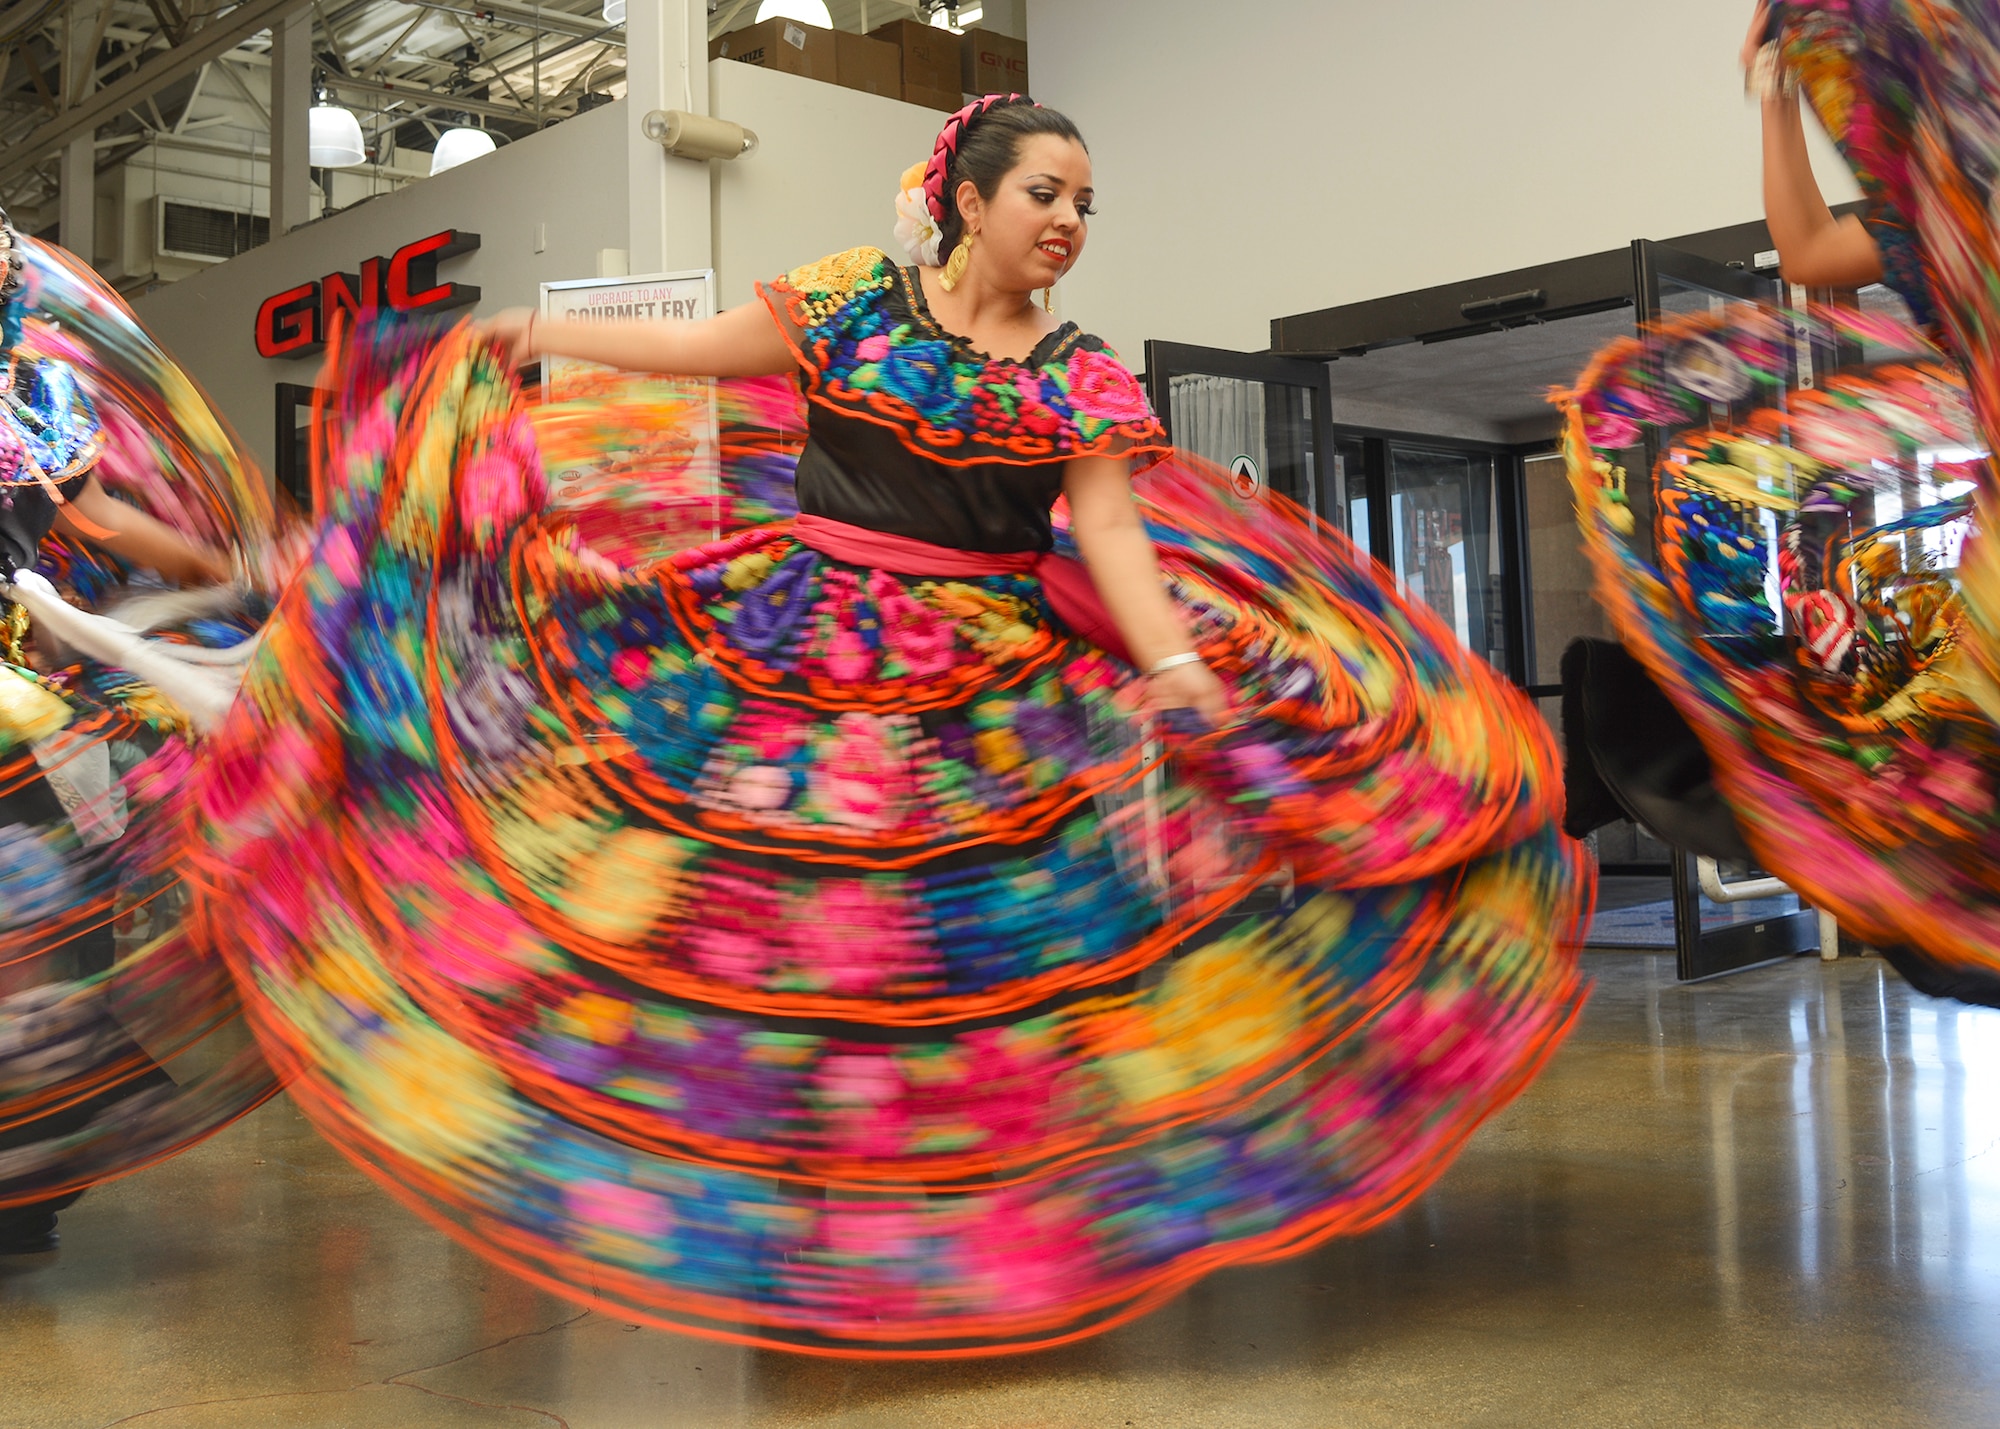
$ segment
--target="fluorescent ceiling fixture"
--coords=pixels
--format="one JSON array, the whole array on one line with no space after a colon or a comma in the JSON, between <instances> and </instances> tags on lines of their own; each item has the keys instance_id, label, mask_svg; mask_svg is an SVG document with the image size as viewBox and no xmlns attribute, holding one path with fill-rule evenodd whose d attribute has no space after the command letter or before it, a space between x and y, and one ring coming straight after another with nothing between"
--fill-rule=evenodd
<instances>
[{"instance_id":1,"label":"fluorescent ceiling fixture","mask_svg":"<svg viewBox=\"0 0 2000 1429\"><path fill-rule=\"evenodd\" d=\"M602 17L607 24L614 25L624 24L626 18L627 0L604 0L602 8Z\"/></svg>"},{"instance_id":2,"label":"fluorescent ceiling fixture","mask_svg":"<svg viewBox=\"0 0 2000 1429\"><path fill-rule=\"evenodd\" d=\"M432 176L494 152L496 145L491 135L482 129L459 127L447 130L439 139L434 153L430 171Z\"/></svg>"},{"instance_id":3,"label":"fluorescent ceiling fixture","mask_svg":"<svg viewBox=\"0 0 2000 1429\"><path fill-rule=\"evenodd\" d=\"M955 33L963 33L964 28L978 24L983 18L983 5L964 7L958 13L956 23L951 19L949 10L941 9L933 13L931 21L932 27L945 29Z\"/></svg>"},{"instance_id":4,"label":"fluorescent ceiling fixture","mask_svg":"<svg viewBox=\"0 0 2000 1429\"><path fill-rule=\"evenodd\" d=\"M833 20L825 0L762 0L757 13L756 23L779 18L793 20L829 29L833 28Z\"/></svg>"},{"instance_id":5,"label":"fluorescent ceiling fixture","mask_svg":"<svg viewBox=\"0 0 2000 1429\"><path fill-rule=\"evenodd\" d=\"M309 163L314 167L341 168L358 166L367 161L362 132L356 115L345 109L331 104L318 104L309 109L308 150Z\"/></svg>"}]
</instances>

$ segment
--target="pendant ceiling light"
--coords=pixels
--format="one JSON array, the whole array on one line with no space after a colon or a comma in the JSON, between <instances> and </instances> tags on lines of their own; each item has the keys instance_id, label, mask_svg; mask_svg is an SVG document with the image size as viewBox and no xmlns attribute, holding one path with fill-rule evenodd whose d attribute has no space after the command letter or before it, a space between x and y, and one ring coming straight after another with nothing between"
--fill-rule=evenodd
<instances>
[{"instance_id":1,"label":"pendant ceiling light","mask_svg":"<svg viewBox=\"0 0 2000 1429\"><path fill-rule=\"evenodd\" d=\"M756 16L757 23L778 18L789 19L829 29L833 28L833 21L825 0L762 0Z\"/></svg>"},{"instance_id":2,"label":"pendant ceiling light","mask_svg":"<svg viewBox=\"0 0 2000 1429\"><path fill-rule=\"evenodd\" d=\"M466 127L457 127L447 130L441 135L434 152L430 172L432 176L494 152L496 145L491 135L482 129Z\"/></svg>"},{"instance_id":3,"label":"pendant ceiling light","mask_svg":"<svg viewBox=\"0 0 2000 1429\"><path fill-rule=\"evenodd\" d=\"M609 25L622 25L626 20L627 0L604 0L601 11L603 20Z\"/></svg>"},{"instance_id":4,"label":"pendant ceiling light","mask_svg":"<svg viewBox=\"0 0 2000 1429\"><path fill-rule=\"evenodd\" d=\"M358 120L352 112L328 102L323 92L308 114L308 156L310 165L323 168L344 168L358 166L366 161L365 145Z\"/></svg>"}]
</instances>

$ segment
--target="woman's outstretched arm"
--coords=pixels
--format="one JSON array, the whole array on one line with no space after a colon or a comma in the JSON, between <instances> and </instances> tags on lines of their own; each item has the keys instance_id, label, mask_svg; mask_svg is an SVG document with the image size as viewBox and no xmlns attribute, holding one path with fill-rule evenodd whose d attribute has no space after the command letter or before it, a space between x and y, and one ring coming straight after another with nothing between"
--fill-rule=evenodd
<instances>
[{"instance_id":1,"label":"woman's outstretched arm","mask_svg":"<svg viewBox=\"0 0 2000 1429\"><path fill-rule=\"evenodd\" d=\"M762 302L749 302L706 321L624 321L597 322L542 317L529 308L506 309L480 326L493 340L507 346L517 365L548 355L569 357L627 370L691 376L734 377L778 375L792 371L797 363L775 319Z\"/></svg>"},{"instance_id":2,"label":"woman's outstretched arm","mask_svg":"<svg viewBox=\"0 0 2000 1429\"><path fill-rule=\"evenodd\" d=\"M132 505L112 497L93 474L71 504L57 509L56 527L66 535L92 541L127 563L156 571L160 576L181 584L216 584L230 579L230 564L225 556L193 545L171 528ZM108 537L85 531L69 519L69 506L87 523L111 533Z\"/></svg>"},{"instance_id":3,"label":"woman's outstretched arm","mask_svg":"<svg viewBox=\"0 0 2000 1429\"><path fill-rule=\"evenodd\" d=\"M1068 462L1063 485L1070 507L1071 533L1108 612L1141 671L1149 671L1161 660L1194 650L1186 625L1168 595L1152 542L1146 532L1130 490L1130 465L1125 459L1083 458ZM1229 696L1207 665L1191 661L1149 677L1145 703L1151 709L1192 708L1215 725L1229 717Z\"/></svg>"}]
</instances>

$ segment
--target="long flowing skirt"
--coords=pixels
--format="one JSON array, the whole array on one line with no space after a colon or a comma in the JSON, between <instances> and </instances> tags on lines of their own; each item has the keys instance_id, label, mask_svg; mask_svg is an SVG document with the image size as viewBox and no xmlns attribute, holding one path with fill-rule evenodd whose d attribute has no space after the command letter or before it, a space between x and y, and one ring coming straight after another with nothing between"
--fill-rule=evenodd
<instances>
[{"instance_id":1,"label":"long flowing skirt","mask_svg":"<svg viewBox=\"0 0 2000 1429\"><path fill-rule=\"evenodd\" d=\"M1573 956L1594 883L1577 846L1561 838L1553 743L1523 698L1295 509L1240 507L1212 471L1171 463L1138 486L1175 593L1244 716L1224 732L1135 718L1124 697L1133 673L1061 625L1033 579L900 576L824 558L788 535L784 474L797 451L797 400L768 385L721 386L718 404L598 400L529 413L495 357L461 331L436 339L380 325L335 348L317 472L324 522L308 570L286 595L204 774L203 935L232 960L265 1045L316 1124L388 1190L515 1274L639 1319L721 1337L831 1354L959 1354L1051 1344L1119 1324L1219 1266L1279 1256L1390 1217L1435 1178L1482 1119L1521 1090L1574 1019L1583 991ZM592 475L648 540L708 513L720 534L631 568L592 548L577 504L551 503L543 469Z\"/></svg>"},{"instance_id":2,"label":"long flowing skirt","mask_svg":"<svg viewBox=\"0 0 2000 1429\"><path fill-rule=\"evenodd\" d=\"M2000 7L1991 0L1776 0L1776 32L1785 60L1890 226L1876 230L1892 282L1932 301L1941 331L1927 334L1852 310L1781 314L1746 307L1681 319L1601 353L1569 395L1568 455L1582 529L1613 624L1700 735L1747 840L1764 865L1839 919L1844 934L1884 947L1921 987L1987 1002L2000 998L2000 736L2000 569L1991 535L1995 485L1988 455L2000 415L2000 241L1990 200L2000 131ZM1656 441L1650 506L1628 496L1625 473L1646 430ZM1800 383L1799 353L1810 353L1815 380Z\"/></svg>"},{"instance_id":3,"label":"long flowing skirt","mask_svg":"<svg viewBox=\"0 0 2000 1429\"><path fill-rule=\"evenodd\" d=\"M1959 580L1985 460L1960 372L1913 330L1847 310L1789 314L1746 306L1680 319L1604 351L1567 397L1569 467L1599 595L1619 633L1699 734L1746 840L1764 866L1839 920L1843 933L1972 977L1967 989L2000 968L2000 746ZM1625 467L1646 427L1658 434L1647 531ZM1813 388L1788 388L1790 356L1807 340L1823 359ZM1826 357L1859 349L1865 360L1829 375Z\"/></svg>"},{"instance_id":4,"label":"long flowing skirt","mask_svg":"<svg viewBox=\"0 0 2000 1429\"><path fill-rule=\"evenodd\" d=\"M249 637L261 612L247 591L126 603L115 627L57 598L58 589L79 607L124 599L129 572L87 544L55 537L44 543L33 590L0 594L0 618L17 609L9 597L40 600L20 660L37 651L41 669L0 662L0 1223L24 1227L96 1182L137 1170L198 1141L271 1096L277 1084L243 1022L234 984L223 963L186 936L184 872L195 730L190 710L144 681L68 647L73 636L114 640L137 666L184 675L178 687L217 711L229 700L228 649ZM271 550L277 525L267 488L197 391L152 342L114 293L61 252L25 239L28 355L67 366L95 409L55 414L101 428L102 454L95 471L106 487L191 537L254 559Z\"/></svg>"}]
</instances>

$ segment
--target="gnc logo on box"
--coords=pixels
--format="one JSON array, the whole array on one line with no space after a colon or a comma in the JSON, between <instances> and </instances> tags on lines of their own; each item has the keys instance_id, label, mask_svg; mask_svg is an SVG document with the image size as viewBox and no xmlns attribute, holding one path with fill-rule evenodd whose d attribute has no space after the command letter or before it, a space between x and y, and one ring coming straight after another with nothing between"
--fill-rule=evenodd
<instances>
[{"instance_id":1,"label":"gnc logo on box","mask_svg":"<svg viewBox=\"0 0 2000 1429\"><path fill-rule=\"evenodd\" d=\"M367 311L385 308L405 314L439 312L475 304L482 294L479 286L437 280L437 265L480 248L480 235L448 229L402 246L389 258L372 257L361 263L359 273L333 273L266 298L256 316L255 337L258 353L265 358L302 358L322 352L335 311L345 311L352 319Z\"/></svg>"},{"instance_id":2,"label":"gnc logo on box","mask_svg":"<svg viewBox=\"0 0 2000 1429\"><path fill-rule=\"evenodd\" d=\"M979 53L979 64L985 68L1002 70L1010 74L1025 77L1028 71L1028 64L1025 56L1001 53L991 49L982 48Z\"/></svg>"}]
</instances>

